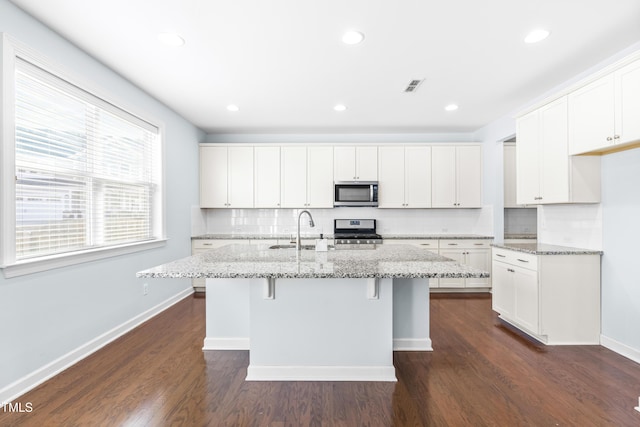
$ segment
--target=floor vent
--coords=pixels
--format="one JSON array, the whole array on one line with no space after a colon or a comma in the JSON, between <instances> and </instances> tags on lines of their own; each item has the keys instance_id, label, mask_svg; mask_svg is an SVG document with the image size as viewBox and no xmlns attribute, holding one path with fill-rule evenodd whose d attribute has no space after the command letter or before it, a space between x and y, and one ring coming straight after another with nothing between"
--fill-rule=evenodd
<instances>
[{"instance_id":1,"label":"floor vent","mask_svg":"<svg viewBox=\"0 0 640 427\"><path fill-rule=\"evenodd\" d=\"M411 93L416 92L421 83L425 80L423 79L419 79L421 80L411 80L410 82L404 90L405 93Z\"/></svg>"}]
</instances>

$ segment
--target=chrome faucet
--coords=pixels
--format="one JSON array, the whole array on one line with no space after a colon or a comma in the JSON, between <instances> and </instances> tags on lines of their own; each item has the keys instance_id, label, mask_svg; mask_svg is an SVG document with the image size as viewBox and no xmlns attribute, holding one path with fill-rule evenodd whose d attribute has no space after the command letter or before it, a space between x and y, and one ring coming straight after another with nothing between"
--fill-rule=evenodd
<instances>
[{"instance_id":1,"label":"chrome faucet","mask_svg":"<svg viewBox=\"0 0 640 427\"><path fill-rule=\"evenodd\" d=\"M296 246L296 250L299 251L301 250L300 227L300 221L302 214L306 213L309 217L309 223L310 227L314 227L315 225L311 214L308 210L304 210L299 213L298 217L297 226L297 235Z\"/></svg>"}]
</instances>

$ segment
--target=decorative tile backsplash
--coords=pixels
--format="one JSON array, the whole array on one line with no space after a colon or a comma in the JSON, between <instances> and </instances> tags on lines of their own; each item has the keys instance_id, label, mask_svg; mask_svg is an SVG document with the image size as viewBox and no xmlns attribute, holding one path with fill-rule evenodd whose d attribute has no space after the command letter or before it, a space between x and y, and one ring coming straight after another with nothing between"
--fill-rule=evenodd
<instances>
[{"instance_id":1,"label":"decorative tile backsplash","mask_svg":"<svg viewBox=\"0 0 640 427\"><path fill-rule=\"evenodd\" d=\"M504 234L537 234L537 211L535 207L533 208L504 208Z\"/></svg>"},{"instance_id":2,"label":"decorative tile backsplash","mask_svg":"<svg viewBox=\"0 0 640 427\"><path fill-rule=\"evenodd\" d=\"M377 232L383 235L388 234L416 235L421 234L470 234L493 235L493 207L485 207L481 209L386 209L359 207L355 208L345 207L332 209L309 209L317 226L309 228L307 220L303 218L301 230L302 235L333 234L333 220L339 218L354 218L367 219L372 218L377 220ZM197 206L192 206L192 235L210 234L256 234L267 235L295 233L299 209L201 209Z\"/></svg>"}]
</instances>

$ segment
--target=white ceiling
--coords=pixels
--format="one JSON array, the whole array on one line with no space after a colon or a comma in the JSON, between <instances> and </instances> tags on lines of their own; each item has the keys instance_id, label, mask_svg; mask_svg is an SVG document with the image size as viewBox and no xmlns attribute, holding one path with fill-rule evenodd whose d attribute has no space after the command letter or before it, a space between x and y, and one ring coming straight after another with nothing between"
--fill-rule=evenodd
<instances>
[{"instance_id":1,"label":"white ceiling","mask_svg":"<svg viewBox=\"0 0 640 427\"><path fill-rule=\"evenodd\" d=\"M640 40L640 0L321 0L11 0L14 3L209 133L286 133L471 132L515 110L542 93ZM176 30L187 41L183 47L168 47L157 41L157 33ZM552 31L550 37L534 46L522 43L527 32L540 26ZM352 46L341 43L343 31L354 28L366 34L364 43ZM409 80L426 78L415 94L402 93ZM461 106L456 112L443 111L450 102ZM340 114L332 109L340 102L349 108ZM225 110L228 104L238 104L240 111L233 113Z\"/></svg>"}]
</instances>

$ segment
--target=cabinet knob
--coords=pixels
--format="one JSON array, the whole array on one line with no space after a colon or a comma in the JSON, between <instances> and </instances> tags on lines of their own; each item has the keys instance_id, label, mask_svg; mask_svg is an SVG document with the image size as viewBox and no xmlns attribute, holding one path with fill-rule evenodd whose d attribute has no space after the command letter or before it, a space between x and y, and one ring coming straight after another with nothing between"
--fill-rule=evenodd
<instances>
[{"instance_id":1,"label":"cabinet knob","mask_svg":"<svg viewBox=\"0 0 640 427\"><path fill-rule=\"evenodd\" d=\"M612 137L607 137L606 139L607 141L611 141L612 139Z\"/></svg>"},{"instance_id":2,"label":"cabinet knob","mask_svg":"<svg viewBox=\"0 0 640 427\"><path fill-rule=\"evenodd\" d=\"M620 136L618 135L614 135L614 139L620 139Z\"/></svg>"}]
</instances>

